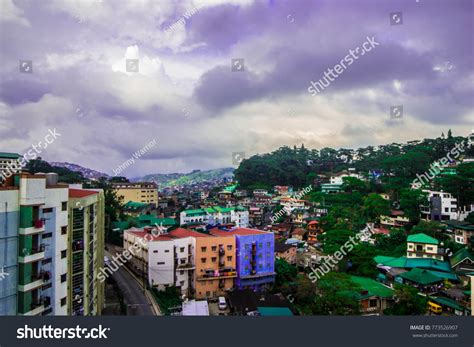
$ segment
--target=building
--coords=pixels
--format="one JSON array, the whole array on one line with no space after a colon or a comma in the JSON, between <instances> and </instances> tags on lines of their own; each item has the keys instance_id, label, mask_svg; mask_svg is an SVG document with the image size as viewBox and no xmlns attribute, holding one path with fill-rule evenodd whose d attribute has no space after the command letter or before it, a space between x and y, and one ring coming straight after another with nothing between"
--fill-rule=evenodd
<instances>
[{"instance_id":1,"label":"building","mask_svg":"<svg viewBox=\"0 0 474 347\"><path fill-rule=\"evenodd\" d=\"M321 190L322 192L327 194L330 193L338 193L342 191L343 191L342 184L340 183L324 183L326 184L321 184Z\"/></svg>"},{"instance_id":2,"label":"building","mask_svg":"<svg viewBox=\"0 0 474 347\"><path fill-rule=\"evenodd\" d=\"M15 173L21 172L20 156L19 154L13 153L0 152L0 184Z\"/></svg>"},{"instance_id":3,"label":"building","mask_svg":"<svg viewBox=\"0 0 474 347\"><path fill-rule=\"evenodd\" d=\"M281 200L280 198L280 203L286 211L295 210L293 209L300 210L305 210L309 209L309 205L305 204L308 202L306 200L302 200L293 198L282 198Z\"/></svg>"},{"instance_id":4,"label":"building","mask_svg":"<svg viewBox=\"0 0 474 347\"><path fill-rule=\"evenodd\" d=\"M136 202L132 201L127 201L123 206L123 210L124 214L129 215L134 217L144 214L149 213L152 209L154 205L147 203Z\"/></svg>"},{"instance_id":5,"label":"building","mask_svg":"<svg viewBox=\"0 0 474 347\"><path fill-rule=\"evenodd\" d=\"M431 258L440 260L444 260L444 253L438 248L439 242L438 240L427 235L422 233L415 234L407 236L407 258Z\"/></svg>"},{"instance_id":6,"label":"building","mask_svg":"<svg viewBox=\"0 0 474 347\"><path fill-rule=\"evenodd\" d=\"M206 300L198 301L194 300L190 300L182 303L182 316L209 316L209 308L208 303Z\"/></svg>"},{"instance_id":7,"label":"building","mask_svg":"<svg viewBox=\"0 0 474 347\"><path fill-rule=\"evenodd\" d=\"M195 271L196 289L195 295L197 299L210 298L215 298L222 295L227 291L234 287L234 280L237 276L236 267L236 241L234 237L211 235L202 234L208 237L196 237L195 259L196 269Z\"/></svg>"},{"instance_id":8,"label":"building","mask_svg":"<svg viewBox=\"0 0 474 347\"><path fill-rule=\"evenodd\" d=\"M131 183L125 182L123 183L115 183L111 186L116 190L118 196L123 198L123 202L126 203L130 201L138 203L152 204L156 209L158 206L158 192L157 187L155 183L145 182L139 182Z\"/></svg>"},{"instance_id":9,"label":"building","mask_svg":"<svg viewBox=\"0 0 474 347\"><path fill-rule=\"evenodd\" d=\"M0 269L8 274L0 282L0 315L67 315L68 290L67 286L68 280L68 185L57 184L57 174L41 174L31 175L27 173L17 173L0 188Z\"/></svg>"},{"instance_id":10,"label":"building","mask_svg":"<svg viewBox=\"0 0 474 347\"><path fill-rule=\"evenodd\" d=\"M235 228L228 231L214 229L210 230L212 235L222 237L235 237L236 249L235 253L236 257L237 273L237 277L235 281L235 285L237 289L252 289L256 291L261 291L267 289L274 283L275 277L274 264L275 258L274 249L275 239L273 233L271 233L255 229L241 228Z\"/></svg>"},{"instance_id":11,"label":"building","mask_svg":"<svg viewBox=\"0 0 474 347\"><path fill-rule=\"evenodd\" d=\"M455 242L461 244L468 245L472 244L473 239L471 239L474 235L474 225L469 223L452 220L446 222L447 226L447 231L452 233Z\"/></svg>"},{"instance_id":12,"label":"building","mask_svg":"<svg viewBox=\"0 0 474 347\"><path fill-rule=\"evenodd\" d=\"M261 207L250 207L249 210L249 224L252 226L259 226L263 224L263 215L264 209Z\"/></svg>"},{"instance_id":13,"label":"building","mask_svg":"<svg viewBox=\"0 0 474 347\"><path fill-rule=\"evenodd\" d=\"M343 172L338 174L337 174L330 177L330 184L336 184L341 185L345 182L344 181L343 179L349 177L355 178L360 180L364 180L364 177L354 172Z\"/></svg>"},{"instance_id":14,"label":"building","mask_svg":"<svg viewBox=\"0 0 474 347\"><path fill-rule=\"evenodd\" d=\"M286 244L278 242L276 242L275 245L275 257L284 260L290 264L296 264L296 258L297 250L296 252L297 247L293 245Z\"/></svg>"},{"instance_id":15,"label":"building","mask_svg":"<svg viewBox=\"0 0 474 347\"><path fill-rule=\"evenodd\" d=\"M390 215L389 216L383 215L380 216L380 224L384 227L388 228L390 227L399 228L409 224L410 221L409 218L404 216L404 212L402 211L396 210L392 210Z\"/></svg>"},{"instance_id":16,"label":"building","mask_svg":"<svg viewBox=\"0 0 474 347\"><path fill-rule=\"evenodd\" d=\"M105 200L103 190L69 189L69 225L67 258L68 262L68 315L79 316L100 315L105 303L104 298L105 283L98 278L98 274L104 266L105 228Z\"/></svg>"},{"instance_id":17,"label":"building","mask_svg":"<svg viewBox=\"0 0 474 347\"><path fill-rule=\"evenodd\" d=\"M374 314L382 314L385 309L390 307L394 302L394 290L372 279L364 277L355 276L351 276L351 281L361 289L358 291L352 290L346 291L341 294L350 296L359 300L361 313L367 315Z\"/></svg>"},{"instance_id":18,"label":"building","mask_svg":"<svg viewBox=\"0 0 474 347\"><path fill-rule=\"evenodd\" d=\"M452 196L452 194L446 192L440 191L422 190L428 194L428 204L421 207L421 218L427 220L437 221L458 220L463 221L470 212L474 211L474 204L463 207L458 207L457 199Z\"/></svg>"},{"instance_id":19,"label":"building","mask_svg":"<svg viewBox=\"0 0 474 347\"><path fill-rule=\"evenodd\" d=\"M150 286L159 290L164 290L168 287L174 286L179 288L183 295L194 296L195 271L195 254L196 244L195 240L200 237L209 237L207 235L180 228L176 229L171 232L162 234L156 233L156 229L147 227L143 229L138 229L134 228L124 231L124 249L131 253L131 258L128 263L133 270L140 275L145 277Z\"/></svg>"},{"instance_id":20,"label":"building","mask_svg":"<svg viewBox=\"0 0 474 347\"><path fill-rule=\"evenodd\" d=\"M231 207L226 207L215 206L202 209L187 210L180 212L180 225L194 224L198 223L203 224L214 225L221 224L221 225L233 223L237 227L248 227L249 221L249 211L241 206Z\"/></svg>"}]
</instances>

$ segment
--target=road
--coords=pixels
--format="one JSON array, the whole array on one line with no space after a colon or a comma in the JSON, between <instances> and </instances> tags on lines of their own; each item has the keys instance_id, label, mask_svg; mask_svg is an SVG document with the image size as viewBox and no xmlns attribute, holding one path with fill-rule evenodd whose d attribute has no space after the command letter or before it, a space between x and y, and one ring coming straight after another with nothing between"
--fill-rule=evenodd
<instances>
[{"instance_id":1,"label":"road","mask_svg":"<svg viewBox=\"0 0 474 347\"><path fill-rule=\"evenodd\" d=\"M122 266L112 275L123 294L125 303L127 307L127 315L136 316L151 316L155 315L151 304L144 292L143 289L136 279L126 270ZM105 254L112 260L112 255L106 251Z\"/></svg>"}]
</instances>

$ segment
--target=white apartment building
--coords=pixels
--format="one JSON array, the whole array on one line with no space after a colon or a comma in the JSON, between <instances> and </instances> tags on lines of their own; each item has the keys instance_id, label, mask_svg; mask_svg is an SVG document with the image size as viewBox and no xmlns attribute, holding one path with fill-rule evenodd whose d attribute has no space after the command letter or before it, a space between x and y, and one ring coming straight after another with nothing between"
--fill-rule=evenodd
<instances>
[{"instance_id":1,"label":"white apartment building","mask_svg":"<svg viewBox=\"0 0 474 347\"><path fill-rule=\"evenodd\" d=\"M292 198L282 198L281 200L280 198L280 203L287 211L290 210L297 209L308 210L310 206L305 204L305 200L296 199Z\"/></svg>"},{"instance_id":2,"label":"white apartment building","mask_svg":"<svg viewBox=\"0 0 474 347\"><path fill-rule=\"evenodd\" d=\"M354 172L350 172L348 173L341 173L330 177L330 184L343 184L343 178L347 177L351 177L356 178L360 180L364 180L364 177Z\"/></svg>"},{"instance_id":3,"label":"white apartment building","mask_svg":"<svg viewBox=\"0 0 474 347\"><path fill-rule=\"evenodd\" d=\"M194 272L195 238L193 235L200 236L200 234L186 229L176 229L171 232L160 235L153 235L152 228L139 229L134 228L124 231L124 248L132 254L132 258L129 263L134 267L134 270L142 274L145 273L150 286L164 291L167 287L174 286L180 288L183 295L194 295Z\"/></svg>"},{"instance_id":4,"label":"white apartment building","mask_svg":"<svg viewBox=\"0 0 474 347\"><path fill-rule=\"evenodd\" d=\"M196 223L209 224L213 225L218 224L225 224L234 223L236 227L248 227L249 219L249 213L247 209L240 206L234 207L225 207L215 206L202 209L188 210L182 211L180 214L180 225L192 224Z\"/></svg>"},{"instance_id":5,"label":"white apartment building","mask_svg":"<svg viewBox=\"0 0 474 347\"><path fill-rule=\"evenodd\" d=\"M452 196L452 194L446 192L440 191L422 190L428 194L428 204L421 207L421 218L427 220L439 221L448 220L458 220L463 221L470 212L474 211L474 204L463 207L458 207L457 199Z\"/></svg>"},{"instance_id":6,"label":"white apartment building","mask_svg":"<svg viewBox=\"0 0 474 347\"><path fill-rule=\"evenodd\" d=\"M9 275L0 282L0 315L67 315L67 278L68 274L67 259L68 213L68 186L58 184L56 174L40 174L32 175L24 173L14 175L13 184L0 187L0 268L4 268Z\"/></svg>"}]
</instances>

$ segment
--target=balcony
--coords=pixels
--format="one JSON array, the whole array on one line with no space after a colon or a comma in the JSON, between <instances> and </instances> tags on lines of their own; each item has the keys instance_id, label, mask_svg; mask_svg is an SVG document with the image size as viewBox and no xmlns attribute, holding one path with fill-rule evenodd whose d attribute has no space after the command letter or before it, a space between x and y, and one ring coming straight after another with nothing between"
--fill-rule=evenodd
<instances>
[{"instance_id":1,"label":"balcony","mask_svg":"<svg viewBox=\"0 0 474 347\"><path fill-rule=\"evenodd\" d=\"M29 263L33 262L38 261L44 258L45 254L45 245L40 243L39 247L33 248L32 248L30 254L26 248L26 254L23 255L18 258L19 263Z\"/></svg>"},{"instance_id":2,"label":"balcony","mask_svg":"<svg viewBox=\"0 0 474 347\"><path fill-rule=\"evenodd\" d=\"M36 275L32 275L27 281L28 282L22 285L20 283L18 286L18 291L23 292L25 292L33 290L38 288L42 286L44 282L43 278L41 275L37 276Z\"/></svg>"},{"instance_id":3,"label":"balcony","mask_svg":"<svg viewBox=\"0 0 474 347\"><path fill-rule=\"evenodd\" d=\"M204 280L215 279L219 279L234 278L237 276L237 272L233 269L221 270L214 270L208 269L210 270L205 270L205 273L201 276L196 279L203 281Z\"/></svg>"},{"instance_id":4,"label":"balcony","mask_svg":"<svg viewBox=\"0 0 474 347\"><path fill-rule=\"evenodd\" d=\"M29 227L23 228L19 228L19 234L22 235L31 235L41 233L45 231L44 224L44 220L42 219L37 219L33 221L31 226Z\"/></svg>"},{"instance_id":5,"label":"balcony","mask_svg":"<svg viewBox=\"0 0 474 347\"><path fill-rule=\"evenodd\" d=\"M44 310L44 305L38 302L39 303L33 303L29 305L28 304L27 310L29 310L22 314L21 313L18 315L31 316L36 316L41 314Z\"/></svg>"}]
</instances>

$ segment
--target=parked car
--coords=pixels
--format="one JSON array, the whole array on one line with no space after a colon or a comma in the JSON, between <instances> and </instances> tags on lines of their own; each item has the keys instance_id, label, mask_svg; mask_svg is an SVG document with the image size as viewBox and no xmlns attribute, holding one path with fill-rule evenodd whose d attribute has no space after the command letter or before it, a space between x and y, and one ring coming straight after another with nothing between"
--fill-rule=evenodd
<instances>
[{"instance_id":1,"label":"parked car","mask_svg":"<svg viewBox=\"0 0 474 347\"><path fill-rule=\"evenodd\" d=\"M218 306L220 310L225 310L227 307L226 301L225 297L222 297L222 296L218 298Z\"/></svg>"}]
</instances>

